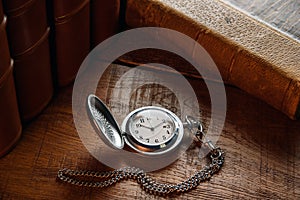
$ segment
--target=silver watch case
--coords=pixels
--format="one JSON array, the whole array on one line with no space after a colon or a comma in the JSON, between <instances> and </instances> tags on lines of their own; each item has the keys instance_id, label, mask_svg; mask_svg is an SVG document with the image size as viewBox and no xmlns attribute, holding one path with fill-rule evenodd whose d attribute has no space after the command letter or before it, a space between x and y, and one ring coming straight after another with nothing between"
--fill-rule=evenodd
<instances>
[{"instance_id":1,"label":"silver watch case","mask_svg":"<svg viewBox=\"0 0 300 200\"><path fill-rule=\"evenodd\" d=\"M96 96L91 94L87 99L87 111L92 125L99 136L105 144L115 149L119 149L119 150L124 148L124 141L130 148L139 153L147 155L161 155L165 153L169 152L175 149L179 146L183 138L184 132L183 124L179 118L172 112L164 108L153 106L142 107L135 110L128 114L123 121L122 125L120 129L118 124L105 104ZM146 109L156 109L165 112L173 121L175 126L173 136L162 144L158 145L150 145L144 144L136 140L132 135L129 130L129 121L133 116Z\"/></svg>"}]
</instances>

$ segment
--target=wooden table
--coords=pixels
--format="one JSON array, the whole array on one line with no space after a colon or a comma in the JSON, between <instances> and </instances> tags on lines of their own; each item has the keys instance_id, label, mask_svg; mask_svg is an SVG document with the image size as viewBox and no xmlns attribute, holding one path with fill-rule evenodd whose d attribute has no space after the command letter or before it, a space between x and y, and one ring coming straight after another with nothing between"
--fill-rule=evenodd
<instances>
[{"instance_id":1,"label":"wooden table","mask_svg":"<svg viewBox=\"0 0 300 200\"><path fill-rule=\"evenodd\" d=\"M210 181L202 183L194 190L171 198L177 199L236 199L241 198L250 199L300 199L300 123L289 119L283 114L257 99L234 87L226 86L228 108L225 125L217 144L226 151L225 164L219 173L213 176ZM59 91L45 111L35 120L24 128L23 137L13 151L0 160L0 199L158 199L162 198L145 193L136 182L129 180L117 184L105 189L75 187L61 182L56 179L57 171L62 168L101 170L108 169L90 155L81 142L75 128L72 115L72 85ZM166 168L159 171L151 173L158 181L171 183L181 181L201 167L197 158L197 151L192 148L175 162ZM112 96L116 83L124 72L130 69L130 67L116 66L107 71L101 80L102 87L97 88L101 98L108 102ZM197 92L201 107L204 125L207 125L210 110L209 97L205 91L205 85L203 81L190 78L190 82ZM157 85L148 85L147 90L157 92ZM126 89L119 88L120 96ZM133 100L133 106L139 100ZM147 97L142 101L147 103ZM137 77L132 77L133 82Z\"/></svg>"}]
</instances>

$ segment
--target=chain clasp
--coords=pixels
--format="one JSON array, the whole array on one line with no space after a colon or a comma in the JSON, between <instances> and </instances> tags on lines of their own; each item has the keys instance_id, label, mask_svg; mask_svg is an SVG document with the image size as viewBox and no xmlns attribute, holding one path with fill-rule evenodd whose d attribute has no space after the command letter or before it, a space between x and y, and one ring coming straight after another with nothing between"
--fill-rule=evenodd
<instances>
[{"instance_id":1,"label":"chain clasp","mask_svg":"<svg viewBox=\"0 0 300 200\"><path fill-rule=\"evenodd\" d=\"M194 134L198 141L202 143L207 146L210 150L213 150L217 148L212 142L212 141L207 139L202 125L201 122L197 121L194 117L190 116L186 116L186 122L184 123L184 127L185 126Z\"/></svg>"}]
</instances>

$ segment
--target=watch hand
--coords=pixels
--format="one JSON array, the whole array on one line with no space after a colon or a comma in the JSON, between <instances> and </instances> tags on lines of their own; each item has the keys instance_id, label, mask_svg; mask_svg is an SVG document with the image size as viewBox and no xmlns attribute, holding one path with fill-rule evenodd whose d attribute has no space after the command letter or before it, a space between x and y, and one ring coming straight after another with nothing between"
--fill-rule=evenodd
<instances>
[{"instance_id":1,"label":"watch hand","mask_svg":"<svg viewBox=\"0 0 300 200\"><path fill-rule=\"evenodd\" d=\"M146 118L152 130L154 130L154 129L151 123L149 118Z\"/></svg>"},{"instance_id":2,"label":"watch hand","mask_svg":"<svg viewBox=\"0 0 300 200\"><path fill-rule=\"evenodd\" d=\"M142 127L147 128L153 131L153 128L151 127L146 126L142 124L139 125Z\"/></svg>"},{"instance_id":3,"label":"watch hand","mask_svg":"<svg viewBox=\"0 0 300 200\"><path fill-rule=\"evenodd\" d=\"M155 129L161 125L165 123L165 121L164 121L160 123L154 127L152 128Z\"/></svg>"}]
</instances>

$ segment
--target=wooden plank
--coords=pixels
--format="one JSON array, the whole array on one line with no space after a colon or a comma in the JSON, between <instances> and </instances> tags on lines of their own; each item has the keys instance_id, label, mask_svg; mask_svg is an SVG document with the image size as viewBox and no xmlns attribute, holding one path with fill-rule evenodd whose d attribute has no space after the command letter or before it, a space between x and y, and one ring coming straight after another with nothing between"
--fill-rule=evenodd
<instances>
[{"instance_id":1,"label":"wooden plank","mask_svg":"<svg viewBox=\"0 0 300 200\"><path fill-rule=\"evenodd\" d=\"M226 157L225 164L221 171L208 182L202 183L198 188L187 193L172 197L176 199L286 199L300 199L300 123L289 119L281 113L266 104L236 88L226 86L228 110L224 129L217 144L226 151ZM93 189L76 187L57 181L56 176L57 171L62 168L101 170L109 169L91 156L82 144L76 132L72 115L72 86L60 90L51 103L41 115L24 129L23 138L12 152L0 160L0 199L114 199L163 199L146 193L133 181L124 181L106 189ZM198 152L196 148L192 148L174 163L165 169L151 173L159 181L172 183L181 181L198 169L203 162L197 159ZM116 66L109 69L101 80L101 84L97 91L101 98L110 103L110 106L116 106L112 91L116 90L121 98L128 88L115 88L117 82L124 73L131 68ZM194 79L188 79L192 85L197 91L203 116L203 121L206 126L210 116L209 96L207 95L204 82ZM149 102L151 100L139 93L135 94L143 98L133 98L132 105ZM153 99L158 102L161 97L159 91L165 91L154 85L152 89L158 95ZM132 77L131 81L138 81L138 77ZM147 85L146 89L151 91L151 86ZM166 100L166 106L170 100Z\"/></svg>"}]
</instances>

